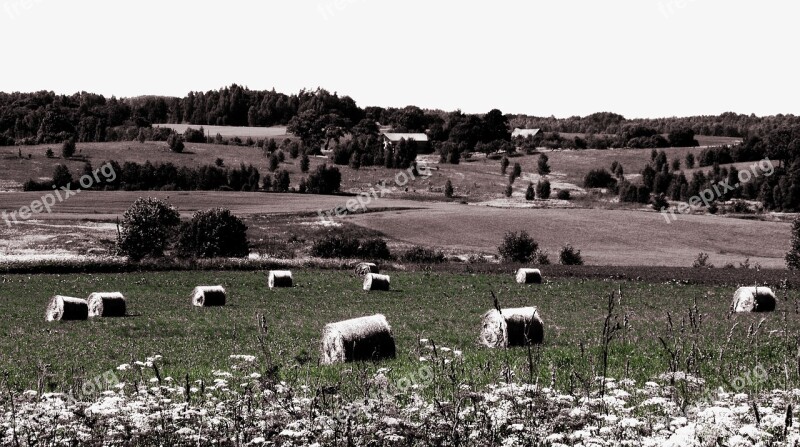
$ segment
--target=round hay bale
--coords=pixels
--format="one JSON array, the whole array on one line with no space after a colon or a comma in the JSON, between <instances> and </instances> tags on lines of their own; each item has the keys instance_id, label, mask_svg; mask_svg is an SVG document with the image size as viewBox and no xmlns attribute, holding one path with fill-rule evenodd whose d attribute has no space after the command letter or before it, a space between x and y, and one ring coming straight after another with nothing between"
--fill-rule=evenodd
<instances>
[{"instance_id":1,"label":"round hay bale","mask_svg":"<svg viewBox=\"0 0 800 447\"><path fill-rule=\"evenodd\" d=\"M373 273L377 274L381 272L379 268L375 263L369 263L363 262L358 264L355 268L355 275L361 278L365 278L368 274Z\"/></svg>"},{"instance_id":2,"label":"round hay bale","mask_svg":"<svg viewBox=\"0 0 800 447\"><path fill-rule=\"evenodd\" d=\"M46 314L46 321L59 321L88 320L89 311L88 302L82 299L57 295L52 297L47 307Z\"/></svg>"},{"instance_id":3,"label":"round hay bale","mask_svg":"<svg viewBox=\"0 0 800 447\"><path fill-rule=\"evenodd\" d=\"M496 310L489 311L482 317L482 327L480 337L480 344L492 348L500 348L532 345L544 343L544 325L536 307L532 307L521 308L503 309L501 313Z\"/></svg>"},{"instance_id":4,"label":"round hay bale","mask_svg":"<svg viewBox=\"0 0 800 447\"><path fill-rule=\"evenodd\" d=\"M531 269L523 268L518 270L516 277L517 283L522 284L542 284L542 275L540 269Z\"/></svg>"},{"instance_id":5,"label":"round hay bale","mask_svg":"<svg viewBox=\"0 0 800 447\"><path fill-rule=\"evenodd\" d=\"M126 298L119 292L110 293L100 292L90 294L88 298L89 313L88 317L124 317L127 311L126 302Z\"/></svg>"},{"instance_id":6,"label":"round hay bale","mask_svg":"<svg viewBox=\"0 0 800 447\"><path fill-rule=\"evenodd\" d=\"M741 287L734 294L732 305L732 310L737 313L766 312L772 312L775 310L777 303L776 297L771 289L767 287Z\"/></svg>"},{"instance_id":7,"label":"round hay bale","mask_svg":"<svg viewBox=\"0 0 800 447\"><path fill-rule=\"evenodd\" d=\"M293 277L291 271L270 271L268 279L268 285L270 289L279 288L288 288L293 287Z\"/></svg>"},{"instance_id":8,"label":"round hay bale","mask_svg":"<svg viewBox=\"0 0 800 447\"><path fill-rule=\"evenodd\" d=\"M395 358L396 354L396 348L391 328L384 315L379 314L373 316L358 318L326 325L323 331L321 345L321 363L327 365L337 363Z\"/></svg>"},{"instance_id":9,"label":"round hay bale","mask_svg":"<svg viewBox=\"0 0 800 447\"><path fill-rule=\"evenodd\" d=\"M366 291L390 291L390 278L388 275L384 275L368 273L364 280L363 289Z\"/></svg>"},{"instance_id":10,"label":"round hay bale","mask_svg":"<svg viewBox=\"0 0 800 447\"><path fill-rule=\"evenodd\" d=\"M191 298L192 304L197 307L218 307L226 305L226 292L223 286L198 286L193 290Z\"/></svg>"}]
</instances>

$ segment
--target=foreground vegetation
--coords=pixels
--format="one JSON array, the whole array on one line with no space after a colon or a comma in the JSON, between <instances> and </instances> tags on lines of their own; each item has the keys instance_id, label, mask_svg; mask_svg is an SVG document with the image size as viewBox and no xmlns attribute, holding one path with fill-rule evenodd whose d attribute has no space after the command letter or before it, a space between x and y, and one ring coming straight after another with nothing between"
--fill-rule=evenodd
<instances>
[{"instance_id":1,"label":"foreground vegetation","mask_svg":"<svg viewBox=\"0 0 800 447\"><path fill-rule=\"evenodd\" d=\"M773 277L770 284L782 299L775 314L733 316L727 312L737 276L729 275L722 285L688 285L678 281L651 283L616 280L556 279L539 286L516 286L509 275L431 272L410 273L392 272L393 292L366 294L355 277L343 271L296 271L297 288L269 292L263 272L209 272L9 276L0 277L0 324L6 437L11 424L9 396L14 396L17 429L38 430L38 425L21 422L36 415L44 420L63 410L72 422L56 430L55 424L44 424L53 440L77 436L101 444L146 434L141 445L163 443L186 444L215 439L225 445L239 445L257 438L303 445L316 441L338 444L390 441L396 435L412 443L486 444L497 441L542 439L544 433L563 433L567 444L578 441L570 435L583 429L591 438L602 414L604 426L615 427L605 439L643 439L669 427L670 421L720 387L729 391L758 394L771 389L789 390L800 385L795 292ZM327 367L318 366L318 342L324 323L381 312L393 326L399 354L396 360ZM476 346L481 314L492 307L493 290L504 307L537 305L546 323L545 345L531 349L490 350ZM129 298L129 318L46 324L42 315L50 293L82 296L100 290L122 290ZM753 401L732 394L722 399L730 409L734 432L760 418L772 424L796 397L783 394L769 417L746 413ZM215 310L190 307L188 293L197 284L223 284L230 290L229 306ZM338 410L370 406L348 421L334 422ZM595 378L604 375L621 381L603 396ZM628 427L618 423L629 416L639 421ZM68 427L83 427L75 435Z\"/></svg>"}]
</instances>

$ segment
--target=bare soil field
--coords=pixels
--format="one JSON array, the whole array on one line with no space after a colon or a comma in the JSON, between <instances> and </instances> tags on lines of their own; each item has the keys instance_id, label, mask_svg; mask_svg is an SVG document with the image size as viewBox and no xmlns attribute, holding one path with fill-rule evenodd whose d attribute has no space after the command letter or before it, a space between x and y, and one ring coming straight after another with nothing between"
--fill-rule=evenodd
<instances>
[{"instance_id":1,"label":"bare soil field","mask_svg":"<svg viewBox=\"0 0 800 447\"><path fill-rule=\"evenodd\" d=\"M440 247L457 252L477 252L496 253L504 232L526 230L550 255L550 260L556 262L562 245L571 244L581 250L587 264L633 266L632 265L689 267L700 252L708 252L711 262L720 267L730 262L736 265L748 258L766 268L784 268L784 254L789 246L790 225L786 223L751 221L713 216L679 216L678 220L668 225L660 213L639 211L587 209L497 209L488 207L461 205L440 205L433 209L395 211L345 217L345 221L384 233L387 237L413 244Z\"/></svg>"}]
</instances>

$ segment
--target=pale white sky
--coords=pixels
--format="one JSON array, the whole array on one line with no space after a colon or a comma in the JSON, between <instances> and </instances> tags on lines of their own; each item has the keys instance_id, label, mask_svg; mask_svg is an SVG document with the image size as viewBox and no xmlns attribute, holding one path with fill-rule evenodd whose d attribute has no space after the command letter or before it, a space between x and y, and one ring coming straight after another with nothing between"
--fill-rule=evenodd
<instances>
[{"instance_id":1,"label":"pale white sky","mask_svg":"<svg viewBox=\"0 0 800 447\"><path fill-rule=\"evenodd\" d=\"M226 0L0 0L0 57L1 63L0 91L52 90L61 93L88 91L121 97L148 94L184 96L190 90L210 90L236 82L254 89L272 89L288 93L318 86L352 96L360 106L417 106L480 113L496 107L507 113L565 117L609 110L631 117L715 114L727 111L759 114L800 113L797 52L799 2L780 0L483 0Z\"/></svg>"}]
</instances>

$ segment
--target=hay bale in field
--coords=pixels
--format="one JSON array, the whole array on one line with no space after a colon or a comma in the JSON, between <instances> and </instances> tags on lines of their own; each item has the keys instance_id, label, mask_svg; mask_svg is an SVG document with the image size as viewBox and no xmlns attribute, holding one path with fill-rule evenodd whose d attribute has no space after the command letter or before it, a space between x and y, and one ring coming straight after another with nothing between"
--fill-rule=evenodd
<instances>
[{"instance_id":1,"label":"hay bale in field","mask_svg":"<svg viewBox=\"0 0 800 447\"><path fill-rule=\"evenodd\" d=\"M88 298L89 313L89 317L124 317L127 311L126 298L119 292L110 293L100 292L90 294Z\"/></svg>"},{"instance_id":2,"label":"hay bale in field","mask_svg":"<svg viewBox=\"0 0 800 447\"><path fill-rule=\"evenodd\" d=\"M381 272L379 268L375 263L369 263L363 262L358 264L355 268L355 275L361 278L365 278L368 274L373 273L377 274Z\"/></svg>"},{"instance_id":3,"label":"hay bale in field","mask_svg":"<svg viewBox=\"0 0 800 447\"><path fill-rule=\"evenodd\" d=\"M323 331L321 346L321 363L326 365L335 363L393 358L396 356L396 348L391 328L384 315L379 314L373 316L358 318L326 325Z\"/></svg>"},{"instance_id":4,"label":"hay bale in field","mask_svg":"<svg viewBox=\"0 0 800 447\"><path fill-rule=\"evenodd\" d=\"M52 297L47 307L46 314L46 321L55 321L84 320L88 319L89 311L88 302L82 299L57 295Z\"/></svg>"},{"instance_id":5,"label":"hay bale in field","mask_svg":"<svg viewBox=\"0 0 800 447\"><path fill-rule=\"evenodd\" d=\"M198 286L193 290L191 298L193 305L197 307L214 307L225 306L227 294L223 286Z\"/></svg>"},{"instance_id":6,"label":"hay bale in field","mask_svg":"<svg viewBox=\"0 0 800 447\"><path fill-rule=\"evenodd\" d=\"M390 291L390 277L387 275L383 275L371 273L365 277L363 287L364 291Z\"/></svg>"},{"instance_id":7,"label":"hay bale in field","mask_svg":"<svg viewBox=\"0 0 800 447\"><path fill-rule=\"evenodd\" d=\"M480 343L485 346L493 348L524 346L543 343L544 337L544 325L536 307L502 309L502 313L497 310L492 310L483 315L482 322L482 328L480 336Z\"/></svg>"},{"instance_id":8,"label":"hay bale in field","mask_svg":"<svg viewBox=\"0 0 800 447\"><path fill-rule=\"evenodd\" d=\"M771 312L775 310L777 302L776 298L772 290L767 287L741 287L734 294L732 305L732 310L737 313L764 312Z\"/></svg>"},{"instance_id":9,"label":"hay bale in field","mask_svg":"<svg viewBox=\"0 0 800 447\"><path fill-rule=\"evenodd\" d=\"M517 283L522 284L542 284L542 275L540 270L536 269L529 269L523 268L518 270L516 277Z\"/></svg>"},{"instance_id":10,"label":"hay bale in field","mask_svg":"<svg viewBox=\"0 0 800 447\"><path fill-rule=\"evenodd\" d=\"M269 271L268 285L270 289L279 288L288 288L293 287L293 277L291 271Z\"/></svg>"}]
</instances>

